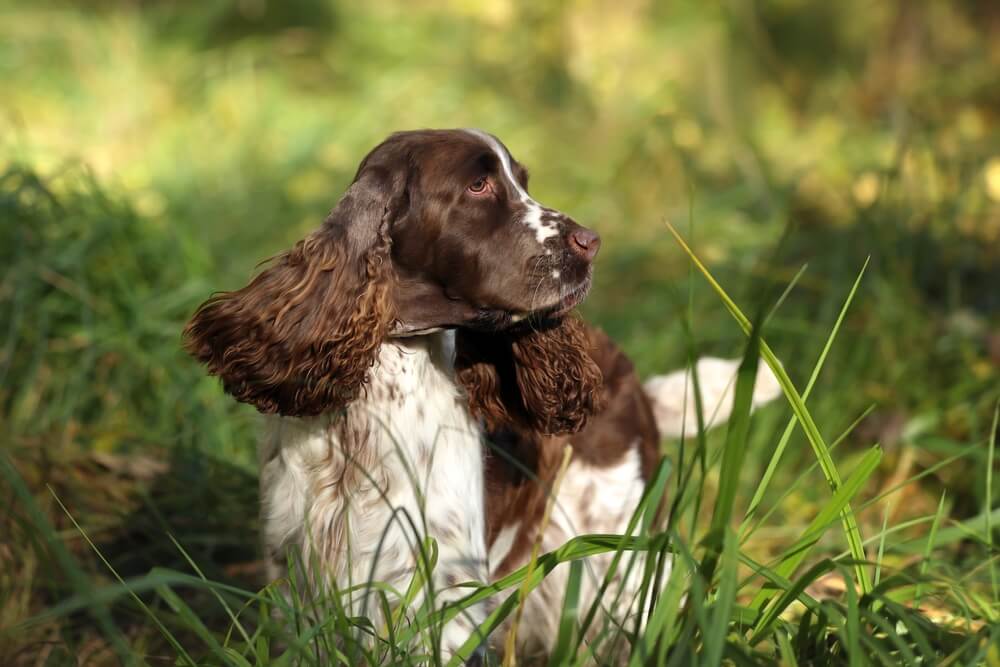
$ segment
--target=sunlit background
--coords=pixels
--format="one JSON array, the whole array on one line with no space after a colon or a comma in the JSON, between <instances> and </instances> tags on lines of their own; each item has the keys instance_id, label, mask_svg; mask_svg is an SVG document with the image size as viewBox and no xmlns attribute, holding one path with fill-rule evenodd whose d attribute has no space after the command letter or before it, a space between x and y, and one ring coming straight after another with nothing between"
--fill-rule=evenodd
<instances>
[{"instance_id":1,"label":"sunlit background","mask_svg":"<svg viewBox=\"0 0 1000 667\"><path fill-rule=\"evenodd\" d=\"M866 500L916 475L920 478L881 502L857 509L866 530L942 512L942 528L979 525L992 503L986 494L987 448L1000 379L1000 5L988 0L929 2L684 1L452 2L215 0L199 2L25 0L0 6L0 424L4 449L82 570L96 582L111 578L55 502L57 495L126 576L183 561L163 533L176 534L211 576L246 582L255 577L254 411L235 404L178 347L183 320L210 291L241 286L258 262L286 248L317 225L336 202L364 154L391 131L423 127L479 127L495 133L531 171L532 194L602 233L596 285L582 313L614 336L646 375L683 365L689 353L739 356L745 336L665 228L670 221L746 313L764 313L806 266L769 320L764 335L802 390L855 279L871 259L809 402L824 437L833 442L864 414L834 453L842 471L876 441L886 450ZM76 588L27 514L0 512L0 627L39 613ZM765 504L774 510L750 546L763 556L796 536L828 493L803 435L795 433ZM104 650L85 617L67 616L0 640L0 649L21 657L50 643ZM745 482L753 490L790 413L783 403L757 416ZM888 557L900 567L923 557L928 523L897 533ZM943 566L967 570L966 532L954 530L933 549ZM840 553L843 538L831 530L827 552ZM136 617L136 642L152 632Z\"/></svg>"}]
</instances>

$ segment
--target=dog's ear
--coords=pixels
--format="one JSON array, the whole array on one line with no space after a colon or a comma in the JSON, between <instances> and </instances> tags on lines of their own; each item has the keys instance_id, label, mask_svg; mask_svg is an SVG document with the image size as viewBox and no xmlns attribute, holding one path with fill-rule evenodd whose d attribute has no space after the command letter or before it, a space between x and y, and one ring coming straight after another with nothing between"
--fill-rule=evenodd
<instances>
[{"instance_id":1,"label":"dog's ear","mask_svg":"<svg viewBox=\"0 0 1000 667\"><path fill-rule=\"evenodd\" d=\"M548 435L575 433L584 427L589 417L601 409L604 401L601 371L591 356L585 326L577 317L565 317L555 323L511 333L485 333L460 330L456 337L456 369L459 380L466 390L472 413L484 421L488 430L511 424L519 424Z\"/></svg>"},{"instance_id":2,"label":"dog's ear","mask_svg":"<svg viewBox=\"0 0 1000 667\"><path fill-rule=\"evenodd\" d=\"M404 202L405 176L385 169L363 166L352 185L320 228L274 260L243 289L216 294L199 307L184 330L185 348L222 380L225 390L239 400L253 405L261 412L304 417L343 407L358 396L383 340L395 320L395 310L391 297L392 272L389 228Z\"/></svg>"}]
</instances>

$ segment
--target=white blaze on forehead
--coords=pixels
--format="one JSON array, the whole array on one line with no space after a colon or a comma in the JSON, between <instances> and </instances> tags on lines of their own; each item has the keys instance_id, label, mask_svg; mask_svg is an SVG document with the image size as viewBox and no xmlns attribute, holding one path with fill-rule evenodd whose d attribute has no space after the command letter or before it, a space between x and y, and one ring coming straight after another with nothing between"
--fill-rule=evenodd
<instances>
[{"instance_id":1,"label":"white blaze on forehead","mask_svg":"<svg viewBox=\"0 0 1000 667\"><path fill-rule=\"evenodd\" d=\"M509 154L494 137L480 130L474 129L465 130L486 142L497 156L501 164L503 173L521 202L525 204L528 209L520 220L535 232L537 242L541 244L548 238L559 234L554 222L547 222L542 219L544 208L524 190L514 176L512 170Z\"/></svg>"}]
</instances>

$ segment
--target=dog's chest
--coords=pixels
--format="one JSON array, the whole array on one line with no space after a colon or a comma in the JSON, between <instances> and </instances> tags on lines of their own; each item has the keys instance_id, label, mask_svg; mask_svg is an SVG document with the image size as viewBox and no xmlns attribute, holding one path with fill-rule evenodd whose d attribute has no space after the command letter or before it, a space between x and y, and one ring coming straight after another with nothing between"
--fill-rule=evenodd
<instances>
[{"instance_id":1,"label":"dog's chest","mask_svg":"<svg viewBox=\"0 0 1000 667\"><path fill-rule=\"evenodd\" d=\"M484 558L482 454L478 425L473 422L451 372L452 345L448 333L384 344L363 395L343 413L311 419L277 419L261 448L262 521L266 545L272 556L291 546L318 557L327 573L367 579L374 570L375 578L392 582L412 567L414 550L426 535L450 542L470 563ZM469 578L483 578L483 573L469 571Z\"/></svg>"},{"instance_id":2,"label":"dog's chest","mask_svg":"<svg viewBox=\"0 0 1000 667\"><path fill-rule=\"evenodd\" d=\"M358 413L368 412L382 431L374 437L384 455L382 461L390 478L387 488L391 498L407 503L419 489L419 500L429 520L442 509L454 516L456 507L472 504L482 509L482 479L483 457L480 426L469 416L465 398L456 384L451 369L453 348L449 343L451 334L440 334L443 338L440 346L385 346L369 388L369 400L359 403L348 417L357 423L366 422L366 416Z\"/></svg>"}]
</instances>

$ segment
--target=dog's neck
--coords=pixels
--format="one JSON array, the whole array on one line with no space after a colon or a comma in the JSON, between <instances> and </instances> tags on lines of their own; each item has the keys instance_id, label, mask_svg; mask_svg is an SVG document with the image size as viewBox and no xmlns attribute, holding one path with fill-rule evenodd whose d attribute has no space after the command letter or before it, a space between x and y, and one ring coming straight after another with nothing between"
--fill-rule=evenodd
<instances>
[{"instance_id":1,"label":"dog's neck","mask_svg":"<svg viewBox=\"0 0 1000 667\"><path fill-rule=\"evenodd\" d=\"M402 338L408 338L419 337L439 333L445 331L445 327L412 328L402 323L398 323L388 336L390 340Z\"/></svg>"},{"instance_id":2,"label":"dog's neck","mask_svg":"<svg viewBox=\"0 0 1000 667\"><path fill-rule=\"evenodd\" d=\"M455 349L455 329L436 328L427 330L393 334L384 341L382 345L394 345L400 348L428 354L432 363L451 377L454 373Z\"/></svg>"}]
</instances>

